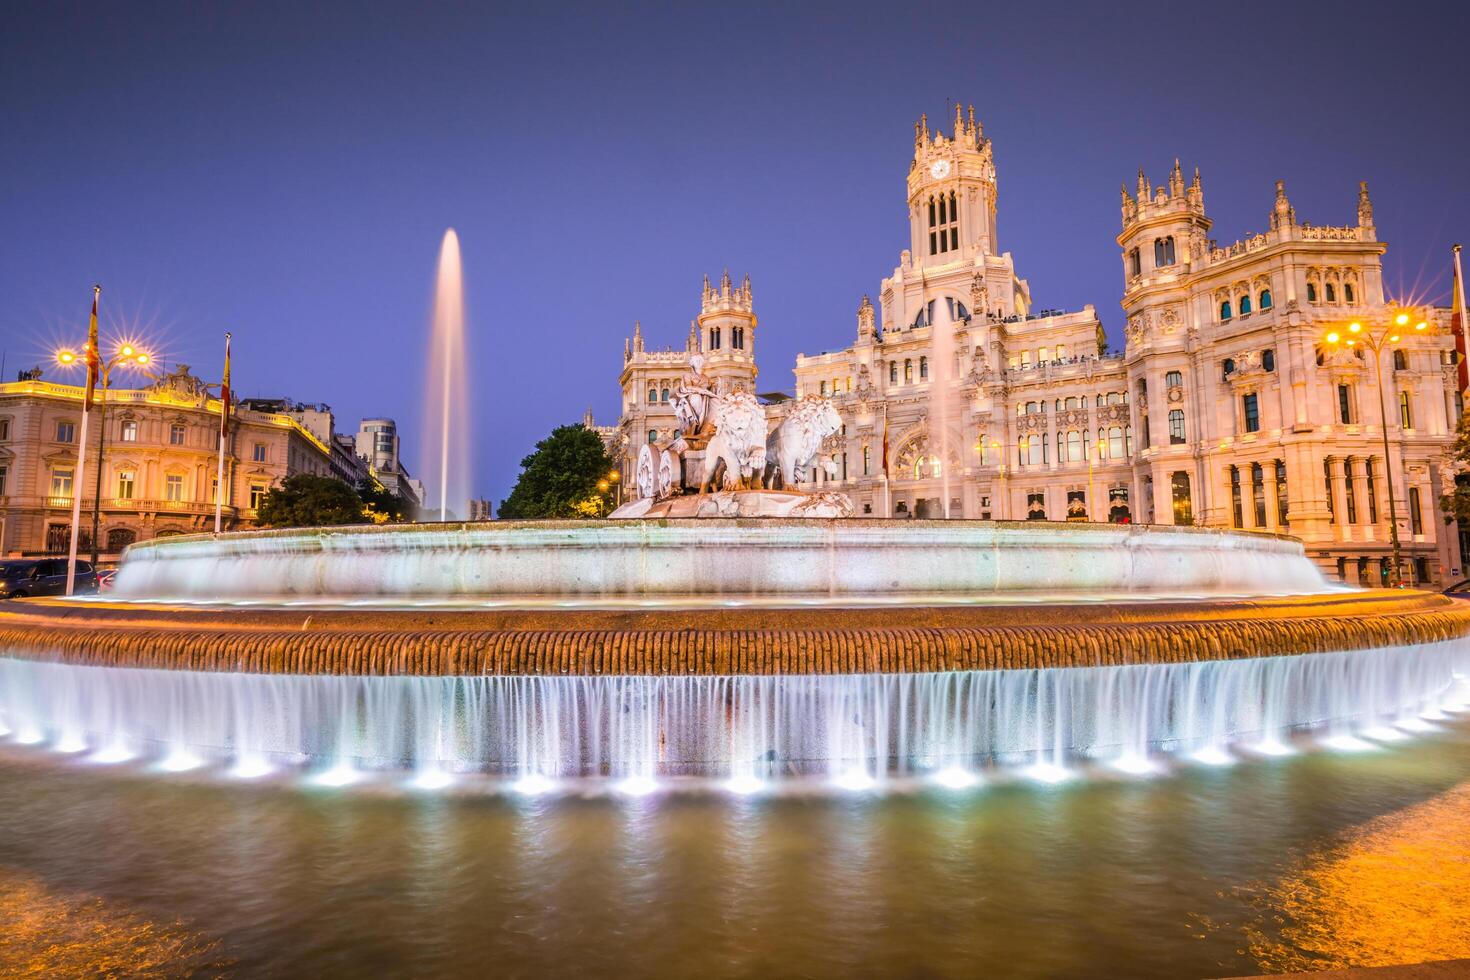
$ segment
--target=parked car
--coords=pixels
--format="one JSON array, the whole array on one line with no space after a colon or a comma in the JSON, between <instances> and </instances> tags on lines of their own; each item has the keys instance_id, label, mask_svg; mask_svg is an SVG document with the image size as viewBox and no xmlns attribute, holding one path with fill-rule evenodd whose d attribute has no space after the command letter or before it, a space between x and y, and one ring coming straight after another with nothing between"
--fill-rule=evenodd
<instances>
[{"instance_id":1,"label":"parked car","mask_svg":"<svg viewBox=\"0 0 1470 980\"><path fill-rule=\"evenodd\" d=\"M1443 590L1443 594L1453 598L1466 599L1470 599L1470 580L1462 580L1451 585Z\"/></svg>"},{"instance_id":2,"label":"parked car","mask_svg":"<svg viewBox=\"0 0 1470 980\"><path fill-rule=\"evenodd\" d=\"M66 594L67 559L35 559L31 560L9 560L0 562L0 598L16 598L30 596L56 596ZM98 592L98 577L90 562L77 561L74 590L78 595Z\"/></svg>"},{"instance_id":3,"label":"parked car","mask_svg":"<svg viewBox=\"0 0 1470 980\"><path fill-rule=\"evenodd\" d=\"M117 573L117 568L105 569L97 571L97 577L98 593L104 593L112 591Z\"/></svg>"}]
</instances>

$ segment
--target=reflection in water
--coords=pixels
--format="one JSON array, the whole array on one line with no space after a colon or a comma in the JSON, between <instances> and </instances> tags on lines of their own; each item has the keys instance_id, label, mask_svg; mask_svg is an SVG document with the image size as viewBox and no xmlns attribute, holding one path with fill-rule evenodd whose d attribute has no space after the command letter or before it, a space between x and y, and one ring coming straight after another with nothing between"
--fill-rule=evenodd
<instances>
[{"instance_id":1,"label":"reflection in water","mask_svg":"<svg viewBox=\"0 0 1470 980\"><path fill-rule=\"evenodd\" d=\"M1441 731L1365 753L1315 752L1183 770L1163 779L1074 779L1058 785L993 781L960 790L918 782L909 790L827 794L656 793L651 796L295 789L270 782L194 779L92 766L18 747L0 748L0 889L20 899L0 901L0 973L77 974L121 950L143 963L175 957L196 965L222 960L242 976L614 976L719 978L756 976L1127 977L1235 976L1292 966L1467 954L1450 943L1470 932L1470 723L1441 722Z\"/></svg>"},{"instance_id":2,"label":"reflection in water","mask_svg":"<svg viewBox=\"0 0 1470 980\"><path fill-rule=\"evenodd\" d=\"M182 977L224 970L229 962L220 956L217 943L204 940L177 923L162 923L129 911L120 903L63 894L28 876L0 870L0 973L7 977L117 976Z\"/></svg>"},{"instance_id":3,"label":"reflection in water","mask_svg":"<svg viewBox=\"0 0 1470 980\"><path fill-rule=\"evenodd\" d=\"M1251 954L1271 973L1414 963L1470 957L1470 781L1426 801L1372 821L1352 831L1340 845L1315 854L1301 868L1267 890L1261 906L1271 916L1270 929L1260 923L1248 931Z\"/></svg>"}]
</instances>

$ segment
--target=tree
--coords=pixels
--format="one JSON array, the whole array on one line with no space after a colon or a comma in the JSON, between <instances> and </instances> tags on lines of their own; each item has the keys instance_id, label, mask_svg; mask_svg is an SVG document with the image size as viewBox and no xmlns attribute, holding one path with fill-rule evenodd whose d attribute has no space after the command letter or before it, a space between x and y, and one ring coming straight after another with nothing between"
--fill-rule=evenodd
<instances>
[{"instance_id":1,"label":"tree","mask_svg":"<svg viewBox=\"0 0 1470 980\"><path fill-rule=\"evenodd\" d=\"M371 479L366 479L359 483L357 491L362 503L364 516L373 523L397 523L411 520L410 506L404 498Z\"/></svg>"},{"instance_id":2,"label":"tree","mask_svg":"<svg viewBox=\"0 0 1470 980\"><path fill-rule=\"evenodd\" d=\"M1470 471L1470 427L1470 411L1462 414L1457 427L1457 436L1453 451L1454 464L1458 471L1452 491L1442 496L1439 502L1446 522L1458 522L1462 527L1470 527Z\"/></svg>"},{"instance_id":3,"label":"tree","mask_svg":"<svg viewBox=\"0 0 1470 980\"><path fill-rule=\"evenodd\" d=\"M509 519L544 518L581 518L594 517L609 510L612 502L611 491L600 491L598 484L617 468L617 462L606 450L598 434L579 423L555 427L548 437L538 442L533 452L521 461L522 471L510 495L500 503L499 517Z\"/></svg>"},{"instance_id":4,"label":"tree","mask_svg":"<svg viewBox=\"0 0 1470 980\"><path fill-rule=\"evenodd\" d=\"M262 497L258 508L257 517L260 524L267 527L310 527L362 523L365 519L363 500L352 486L338 479L305 473L297 473L286 478L281 484L269 488Z\"/></svg>"}]
</instances>

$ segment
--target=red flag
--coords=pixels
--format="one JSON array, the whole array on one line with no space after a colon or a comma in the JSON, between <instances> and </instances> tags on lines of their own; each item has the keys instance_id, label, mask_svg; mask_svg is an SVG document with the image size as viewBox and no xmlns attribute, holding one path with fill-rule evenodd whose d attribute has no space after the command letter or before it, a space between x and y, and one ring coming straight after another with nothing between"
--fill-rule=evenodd
<instances>
[{"instance_id":1,"label":"red flag","mask_svg":"<svg viewBox=\"0 0 1470 980\"><path fill-rule=\"evenodd\" d=\"M888 477L889 461L889 448L888 427L885 409L882 442L882 471L885 481Z\"/></svg>"},{"instance_id":2,"label":"red flag","mask_svg":"<svg viewBox=\"0 0 1470 980\"><path fill-rule=\"evenodd\" d=\"M1465 291L1461 276L1460 245L1456 243L1453 247L1453 282L1451 316L1452 332L1459 355L1458 372L1458 381L1461 392L1470 391L1470 362L1466 360L1470 353L1467 349L1466 330L1470 325L1465 322Z\"/></svg>"},{"instance_id":3,"label":"red flag","mask_svg":"<svg viewBox=\"0 0 1470 980\"><path fill-rule=\"evenodd\" d=\"M98 305L101 285L94 285L94 298L90 316L88 340L84 352L87 375L84 408L89 411L93 403L96 384L100 374L101 364L99 349L98 314Z\"/></svg>"},{"instance_id":4,"label":"red flag","mask_svg":"<svg viewBox=\"0 0 1470 980\"><path fill-rule=\"evenodd\" d=\"M231 375L230 354L231 333L226 332L226 342L223 375L221 386L221 424L220 433L222 441L227 434L228 425L231 409L230 373Z\"/></svg>"}]
</instances>

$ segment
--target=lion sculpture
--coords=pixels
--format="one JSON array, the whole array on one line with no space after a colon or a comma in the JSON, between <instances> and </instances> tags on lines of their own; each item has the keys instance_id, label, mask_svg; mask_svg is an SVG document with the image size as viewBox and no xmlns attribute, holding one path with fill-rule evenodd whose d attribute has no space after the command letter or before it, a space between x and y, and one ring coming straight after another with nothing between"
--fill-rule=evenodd
<instances>
[{"instance_id":1,"label":"lion sculpture","mask_svg":"<svg viewBox=\"0 0 1470 980\"><path fill-rule=\"evenodd\" d=\"M766 466L764 484L771 489L794 489L799 483L808 481L811 467L819 458L823 442L842 428L842 419L829 400L813 395L807 395L795 403L788 415L769 435L765 445ZM828 476L834 476L833 467L828 466Z\"/></svg>"},{"instance_id":2,"label":"lion sculpture","mask_svg":"<svg viewBox=\"0 0 1470 980\"><path fill-rule=\"evenodd\" d=\"M721 489L728 491L741 489L758 488L766 462L766 421L764 409L753 395L742 391L733 391L716 396L712 406L715 431L706 448L704 477L699 491L702 495L718 482Z\"/></svg>"}]
</instances>

